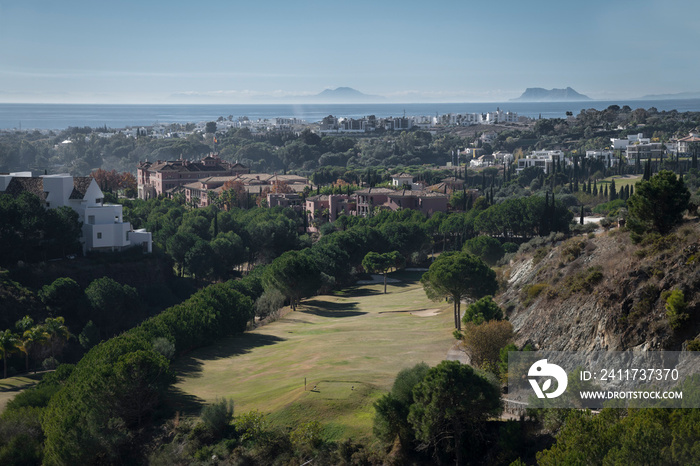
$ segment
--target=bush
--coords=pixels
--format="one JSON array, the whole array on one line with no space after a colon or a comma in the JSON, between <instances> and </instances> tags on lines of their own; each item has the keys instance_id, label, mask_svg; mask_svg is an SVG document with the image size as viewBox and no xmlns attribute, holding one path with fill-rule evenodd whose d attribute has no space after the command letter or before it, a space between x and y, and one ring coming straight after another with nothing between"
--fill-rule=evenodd
<instances>
[{"instance_id":1,"label":"bush","mask_svg":"<svg viewBox=\"0 0 700 466\"><path fill-rule=\"evenodd\" d=\"M204 425L211 434L216 438L220 438L225 432L233 420L234 408L234 404L232 399L228 399L222 398L221 400L217 399L215 403L204 406L201 412L201 418Z\"/></svg>"},{"instance_id":2,"label":"bush","mask_svg":"<svg viewBox=\"0 0 700 466\"><path fill-rule=\"evenodd\" d=\"M176 352L175 349L175 344L166 338L160 337L153 340L152 343L154 351L155 351L165 357L166 359L171 360L174 358Z\"/></svg>"},{"instance_id":3,"label":"bush","mask_svg":"<svg viewBox=\"0 0 700 466\"><path fill-rule=\"evenodd\" d=\"M545 283L538 283L536 284L530 285L524 288L523 292L521 294L521 298L523 306L526 307L530 305L542 292L548 289L549 285Z\"/></svg>"},{"instance_id":4,"label":"bush","mask_svg":"<svg viewBox=\"0 0 700 466\"><path fill-rule=\"evenodd\" d=\"M504 316L503 312L499 305L493 300L492 296L488 295L467 306L462 319L463 323L473 322L477 324L492 320L502 320Z\"/></svg>"},{"instance_id":5,"label":"bush","mask_svg":"<svg viewBox=\"0 0 700 466\"><path fill-rule=\"evenodd\" d=\"M53 357L45 358L42 362L42 369L45 371L53 370L57 368L59 365L59 363L57 359Z\"/></svg>"},{"instance_id":6,"label":"bush","mask_svg":"<svg viewBox=\"0 0 700 466\"><path fill-rule=\"evenodd\" d=\"M266 289L263 293L255 302L255 315L260 318L264 318L271 315L274 315L283 307L285 298L281 292L273 287Z\"/></svg>"},{"instance_id":7,"label":"bush","mask_svg":"<svg viewBox=\"0 0 700 466\"><path fill-rule=\"evenodd\" d=\"M666 303L665 308L670 327L677 331L683 323L689 319L689 315L685 312L687 308L687 304L683 293L681 290L675 289L670 293L666 299Z\"/></svg>"}]
</instances>

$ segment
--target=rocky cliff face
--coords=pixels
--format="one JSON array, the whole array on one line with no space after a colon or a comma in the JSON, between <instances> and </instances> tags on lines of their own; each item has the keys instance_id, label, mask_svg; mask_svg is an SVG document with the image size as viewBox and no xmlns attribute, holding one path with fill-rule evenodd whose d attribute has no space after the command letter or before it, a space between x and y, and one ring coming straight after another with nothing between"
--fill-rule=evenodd
<instances>
[{"instance_id":1,"label":"rocky cliff face","mask_svg":"<svg viewBox=\"0 0 700 466\"><path fill-rule=\"evenodd\" d=\"M615 229L590 238L586 236L575 237L555 244L542 245L529 253L519 253L502 272L507 284L507 290L498 297L517 333L516 344L532 343L538 349L588 351L601 350L655 349L680 350L686 341L697 338L700 327L700 224L687 224L669 236L648 235L641 244L633 244L628 233ZM665 306L667 294L674 289L682 290L687 306L687 316L676 329L671 327Z\"/></svg>"}]
</instances>

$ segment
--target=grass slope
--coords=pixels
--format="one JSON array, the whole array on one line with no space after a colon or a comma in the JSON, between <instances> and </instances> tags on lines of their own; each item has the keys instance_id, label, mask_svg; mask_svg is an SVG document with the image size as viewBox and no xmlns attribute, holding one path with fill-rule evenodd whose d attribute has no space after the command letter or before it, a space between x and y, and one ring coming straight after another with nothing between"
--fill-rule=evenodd
<instances>
[{"instance_id":1,"label":"grass slope","mask_svg":"<svg viewBox=\"0 0 700 466\"><path fill-rule=\"evenodd\" d=\"M619 193L619 190L627 185L634 185L642 180L642 175L625 175L621 176L615 175L616 176L611 176L598 181L597 184L599 189L606 184L610 184L613 179L615 180L616 189Z\"/></svg>"},{"instance_id":2,"label":"grass slope","mask_svg":"<svg viewBox=\"0 0 700 466\"><path fill-rule=\"evenodd\" d=\"M5 408L6 404L20 392L33 386L40 381L43 376L43 372L38 374L31 374L5 378L7 379L0 379L0 414Z\"/></svg>"},{"instance_id":3,"label":"grass slope","mask_svg":"<svg viewBox=\"0 0 700 466\"><path fill-rule=\"evenodd\" d=\"M443 360L453 341L450 305L437 304L428 300L418 280L421 273L404 273L397 275L403 281L388 286L388 294L382 294L383 284L368 285L351 289L333 296L319 296L305 301L296 311L273 323L243 335L220 341L209 347L197 350L178 360L175 368L179 375L176 391L184 402L179 408L196 415L196 403L211 402L218 397L232 397L238 414L256 409L269 414L268 419L277 424L293 427L301 422L317 420L323 424L328 439L362 436L371 432L374 401L390 388L398 371L423 361L432 366ZM439 312L418 312L437 309Z\"/></svg>"}]
</instances>

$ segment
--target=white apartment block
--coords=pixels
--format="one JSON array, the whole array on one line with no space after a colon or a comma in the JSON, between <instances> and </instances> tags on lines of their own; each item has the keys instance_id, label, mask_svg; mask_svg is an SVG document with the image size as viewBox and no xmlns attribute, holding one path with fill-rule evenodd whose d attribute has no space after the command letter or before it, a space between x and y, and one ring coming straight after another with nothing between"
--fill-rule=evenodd
<instances>
[{"instance_id":1,"label":"white apartment block","mask_svg":"<svg viewBox=\"0 0 700 466\"><path fill-rule=\"evenodd\" d=\"M151 233L144 230L133 230L129 222L123 222L122 206L118 204L104 204L104 195L94 179L87 177L73 177L67 174L47 175L37 178L26 172L0 175L0 192L16 192L29 191L40 197L47 208L69 207L78 213L79 220L82 224L82 236L80 240L84 251L114 251L139 246L146 252L152 252L152 240Z\"/></svg>"},{"instance_id":2,"label":"white apartment block","mask_svg":"<svg viewBox=\"0 0 700 466\"><path fill-rule=\"evenodd\" d=\"M627 147L632 144L647 144L651 143L650 138L644 138L643 133L639 133L635 135L628 135L628 137L623 139L611 138L612 148L614 150L627 150Z\"/></svg>"},{"instance_id":3,"label":"white apartment block","mask_svg":"<svg viewBox=\"0 0 700 466\"><path fill-rule=\"evenodd\" d=\"M518 160L518 166L516 170L518 173L529 167L536 167L541 169L546 174L550 173L556 160L558 159L563 161L563 152L559 150L542 150L540 151L534 151L529 155Z\"/></svg>"}]
</instances>

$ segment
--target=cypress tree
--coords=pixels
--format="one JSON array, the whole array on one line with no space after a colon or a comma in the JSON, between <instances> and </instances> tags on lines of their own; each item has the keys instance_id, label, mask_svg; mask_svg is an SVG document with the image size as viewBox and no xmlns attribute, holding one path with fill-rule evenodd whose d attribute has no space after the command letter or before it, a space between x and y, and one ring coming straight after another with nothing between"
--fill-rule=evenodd
<instances>
[{"instance_id":1,"label":"cypress tree","mask_svg":"<svg viewBox=\"0 0 700 466\"><path fill-rule=\"evenodd\" d=\"M584 207L585 206L581 205L580 214L580 224L583 225L584 223Z\"/></svg>"},{"instance_id":2,"label":"cypress tree","mask_svg":"<svg viewBox=\"0 0 700 466\"><path fill-rule=\"evenodd\" d=\"M612 179L610 186L610 199L611 201L617 199L617 192L614 179Z\"/></svg>"},{"instance_id":3,"label":"cypress tree","mask_svg":"<svg viewBox=\"0 0 700 466\"><path fill-rule=\"evenodd\" d=\"M545 204L541 221L541 231L540 236L544 236L549 233L548 228L549 201L549 193L547 190L545 200Z\"/></svg>"},{"instance_id":4,"label":"cypress tree","mask_svg":"<svg viewBox=\"0 0 700 466\"><path fill-rule=\"evenodd\" d=\"M651 164L651 157L649 157L646 162L643 176L642 180L645 181L649 181L651 177L651 171L652 173Z\"/></svg>"},{"instance_id":5,"label":"cypress tree","mask_svg":"<svg viewBox=\"0 0 700 466\"><path fill-rule=\"evenodd\" d=\"M597 181L595 180L594 179L593 186L592 195L597 197L598 195ZM589 184L590 186L590 181Z\"/></svg>"},{"instance_id":6,"label":"cypress tree","mask_svg":"<svg viewBox=\"0 0 700 466\"><path fill-rule=\"evenodd\" d=\"M604 192L603 196L605 200L606 199L608 198L608 188L607 183L604 188Z\"/></svg>"}]
</instances>

